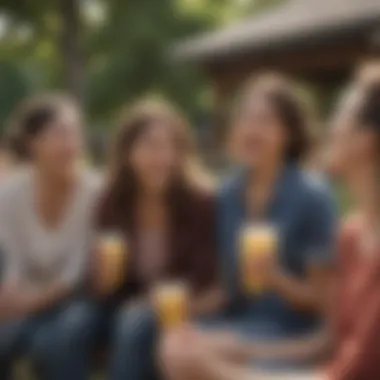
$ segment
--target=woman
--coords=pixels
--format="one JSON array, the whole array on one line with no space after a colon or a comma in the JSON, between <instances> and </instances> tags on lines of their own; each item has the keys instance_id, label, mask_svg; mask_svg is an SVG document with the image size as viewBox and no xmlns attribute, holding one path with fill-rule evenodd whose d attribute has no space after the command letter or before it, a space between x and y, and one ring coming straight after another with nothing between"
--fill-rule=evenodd
<instances>
[{"instance_id":1,"label":"woman","mask_svg":"<svg viewBox=\"0 0 380 380\"><path fill-rule=\"evenodd\" d=\"M113 156L109 183L102 200L99 215L99 232L115 232L122 235L128 246L127 268L122 284L107 302L106 312L110 315L121 305L116 318L112 343L110 377L115 380L124 379L144 379L155 375L153 352L157 326L150 306L149 291L160 281L170 279L188 281L192 292L191 313L197 316L210 313L216 308L221 300L216 284L215 237L214 203L211 189L208 189L194 163L194 149L190 139L188 127L181 117L167 105L153 102L142 102L128 111L121 121L121 126L112 150ZM104 268L99 268L97 278L103 278ZM101 281L97 285L102 288Z\"/></svg>"},{"instance_id":2,"label":"woman","mask_svg":"<svg viewBox=\"0 0 380 380\"><path fill-rule=\"evenodd\" d=\"M202 368L207 372L216 372L224 378L234 367L226 358L236 364L236 356L255 360L256 366L271 371L275 368L287 368L316 359L317 349L321 347L320 329L323 324L323 300L327 290L332 266L331 246L334 234L334 208L327 187L320 178L302 172L303 159L308 152L310 138L304 106L295 92L293 83L276 75L263 75L249 83L243 91L234 116L230 141L235 160L242 167L232 175L221 189L219 200L219 238L221 258L224 269L224 280L230 299L226 314L215 322L214 328L232 331L252 340L243 344L242 339L232 338L225 339L208 334L184 332L173 333L163 345L164 358L179 356L178 360L164 360L165 368L178 374L178 367L174 371L171 363L182 363L185 367L196 357L201 364L192 364L190 368ZM278 240L277 252L260 257L252 258L250 263L260 283L261 291L250 294L242 287L243 279L240 270L238 245L240 233L246 222L271 227ZM204 347L187 352L190 345L183 342L189 339ZM297 347L305 347L312 343L313 350L304 351ZM235 375L244 376L239 372L242 367L237 366ZM215 360L208 360L212 356Z\"/></svg>"},{"instance_id":3,"label":"woman","mask_svg":"<svg viewBox=\"0 0 380 380\"><path fill-rule=\"evenodd\" d=\"M378 347L380 335L380 321L379 274L380 264L379 251L380 247L378 230L380 218L379 210L379 152L380 130L380 65L365 68L347 91L335 115L331 143L331 168L347 186L356 208L343 226L338 243L339 259L338 296L337 300L335 357L328 378L332 380L344 380L359 379L374 380L379 378L380 370L380 353Z\"/></svg>"},{"instance_id":4,"label":"woman","mask_svg":"<svg viewBox=\"0 0 380 380\"><path fill-rule=\"evenodd\" d=\"M84 379L83 369L87 352L84 348L89 345L91 325L94 314L89 303L85 301L83 291L89 246L91 240L94 203L99 186L89 174L78 170L78 160L82 152L82 122L79 110L70 99L60 95L51 94L28 100L16 110L11 127L18 154L26 164L2 186L0 194L0 242L2 251L5 256L5 264L0 292L0 377L6 379L12 360L27 351L45 379Z\"/></svg>"}]
</instances>

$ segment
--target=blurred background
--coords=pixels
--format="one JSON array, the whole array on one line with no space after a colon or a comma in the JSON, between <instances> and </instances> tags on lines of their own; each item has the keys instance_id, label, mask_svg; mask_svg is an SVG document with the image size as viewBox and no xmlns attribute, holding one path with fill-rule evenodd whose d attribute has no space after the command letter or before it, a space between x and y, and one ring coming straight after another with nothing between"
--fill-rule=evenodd
<instances>
[{"instance_id":1,"label":"blurred background","mask_svg":"<svg viewBox=\"0 0 380 380\"><path fill-rule=\"evenodd\" d=\"M53 90L65 90L73 95L86 112L88 137L92 160L97 164L104 160L108 138L115 124L116 115L124 105L142 96L164 97L182 109L191 122L197 136L203 158L213 168L224 167L223 138L227 124L227 113L238 89L251 74L268 70L277 70L297 77L305 94L322 122L351 74L362 62L380 57L380 0L0 0L0 134L6 127L11 112L21 100L35 93ZM341 192L343 207L348 201Z\"/></svg>"},{"instance_id":2,"label":"blurred background","mask_svg":"<svg viewBox=\"0 0 380 380\"><path fill-rule=\"evenodd\" d=\"M319 112L324 115L353 68L362 61L380 54L380 0L141 0L137 1L115 0L0 0L0 123L3 128L11 111L21 99L33 93L53 89L68 89L87 111L89 133L93 153L98 159L102 158L104 141L113 123L115 113L126 103L141 95L164 96L183 109L192 122L209 161L214 164L221 158L217 153L224 126L225 112L238 87L250 73L266 69L278 69L296 76L301 80L310 98L317 106Z\"/></svg>"}]
</instances>

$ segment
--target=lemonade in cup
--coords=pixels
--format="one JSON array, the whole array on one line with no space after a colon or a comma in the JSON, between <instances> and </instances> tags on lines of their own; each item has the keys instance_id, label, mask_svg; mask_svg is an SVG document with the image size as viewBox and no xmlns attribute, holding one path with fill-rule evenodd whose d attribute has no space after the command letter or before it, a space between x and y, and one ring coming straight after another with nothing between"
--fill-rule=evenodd
<instances>
[{"instance_id":1,"label":"lemonade in cup","mask_svg":"<svg viewBox=\"0 0 380 380\"><path fill-rule=\"evenodd\" d=\"M265 286L260 275L260 271L255 264L261 259L277 253L278 247L278 231L272 224L248 224L242 228L239 239L240 247L240 262L243 287L247 293L256 295L261 293L265 290Z\"/></svg>"},{"instance_id":2,"label":"lemonade in cup","mask_svg":"<svg viewBox=\"0 0 380 380\"><path fill-rule=\"evenodd\" d=\"M181 325L182 324L187 322L189 318L189 292L187 284L183 282L163 282L155 285L153 292L153 300L156 313L161 325L165 329L170 329Z\"/></svg>"},{"instance_id":3,"label":"lemonade in cup","mask_svg":"<svg viewBox=\"0 0 380 380\"><path fill-rule=\"evenodd\" d=\"M116 289L122 283L126 269L128 252L127 251L127 246L124 238L120 233L112 232L107 232L100 235L97 240L97 247L100 257L100 264L99 271L101 275L101 288L106 292L110 292Z\"/></svg>"}]
</instances>

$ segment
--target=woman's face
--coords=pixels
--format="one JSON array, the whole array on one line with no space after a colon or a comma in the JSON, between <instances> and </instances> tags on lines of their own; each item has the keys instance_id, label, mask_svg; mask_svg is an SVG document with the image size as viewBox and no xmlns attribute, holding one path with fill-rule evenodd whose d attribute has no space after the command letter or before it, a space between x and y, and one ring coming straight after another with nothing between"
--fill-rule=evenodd
<instances>
[{"instance_id":1,"label":"woman's face","mask_svg":"<svg viewBox=\"0 0 380 380\"><path fill-rule=\"evenodd\" d=\"M346 99L344 99L333 118L330 139L328 143L328 168L331 175L336 178L345 180L353 174L365 168L374 158L377 138L370 129L362 128L357 123L355 115L358 104L351 96Z\"/></svg>"},{"instance_id":2,"label":"woman's face","mask_svg":"<svg viewBox=\"0 0 380 380\"><path fill-rule=\"evenodd\" d=\"M80 117L77 111L72 107L67 106L60 109L55 117L40 135L34 138L31 144L31 152L35 162L63 174L74 169L83 150L83 140Z\"/></svg>"},{"instance_id":3,"label":"woman's face","mask_svg":"<svg viewBox=\"0 0 380 380\"><path fill-rule=\"evenodd\" d=\"M175 136L172 129L168 125L158 123L147 127L146 131L136 140L130 151L129 157L127 157L128 163L131 167L141 185L145 187L148 191L156 192L160 192L166 189L179 167L181 159Z\"/></svg>"},{"instance_id":4,"label":"woman's face","mask_svg":"<svg viewBox=\"0 0 380 380\"><path fill-rule=\"evenodd\" d=\"M253 94L245 103L240 112L232 129L232 151L237 160L244 165L254 168L259 167L267 163L277 161L283 157L286 144L287 136L285 129L270 101L262 96Z\"/></svg>"}]
</instances>

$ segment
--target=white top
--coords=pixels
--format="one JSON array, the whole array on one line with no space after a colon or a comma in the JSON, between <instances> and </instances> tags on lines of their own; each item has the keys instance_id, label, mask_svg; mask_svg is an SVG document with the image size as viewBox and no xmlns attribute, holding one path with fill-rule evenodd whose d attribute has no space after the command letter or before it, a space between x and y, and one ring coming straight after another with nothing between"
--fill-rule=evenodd
<instances>
[{"instance_id":1,"label":"white top","mask_svg":"<svg viewBox=\"0 0 380 380\"><path fill-rule=\"evenodd\" d=\"M3 273L5 281L10 278L17 279L31 286L40 286L57 280L72 286L79 284L83 277L92 240L95 203L99 192L99 180L94 176L88 173L84 173L78 182L77 188L58 227L50 230L41 221L36 209L34 175L32 170L28 169L14 175L5 182L0 189L0 248L5 258L5 267Z\"/></svg>"}]
</instances>

